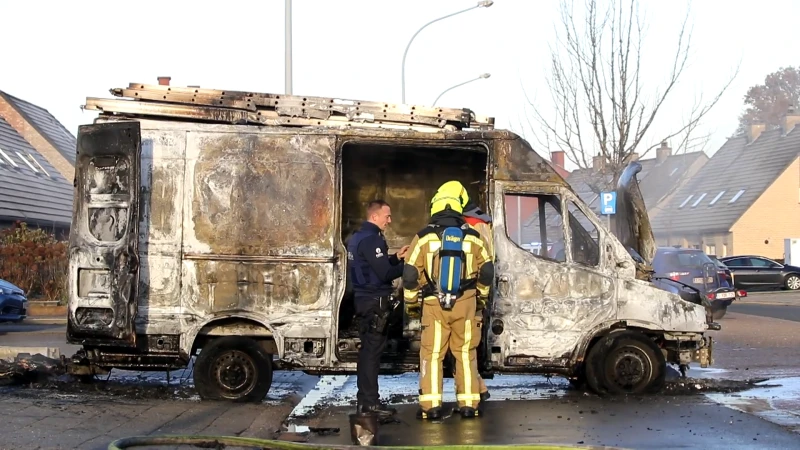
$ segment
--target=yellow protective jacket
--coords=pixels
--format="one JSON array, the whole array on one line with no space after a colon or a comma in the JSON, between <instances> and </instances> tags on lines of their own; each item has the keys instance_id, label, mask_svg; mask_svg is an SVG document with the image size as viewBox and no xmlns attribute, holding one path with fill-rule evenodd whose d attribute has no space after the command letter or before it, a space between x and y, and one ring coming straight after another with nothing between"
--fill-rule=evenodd
<instances>
[{"instance_id":1,"label":"yellow protective jacket","mask_svg":"<svg viewBox=\"0 0 800 450\"><path fill-rule=\"evenodd\" d=\"M472 228L479 232L482 239L483 239L486 249L489 254L491 260L494 261L493 235L492 234L491 224L481 221L473 224L468 222L471 228Z\"/></svg>"},{"instance_id":2,"label":"yellow protective jacket","mask_svg":"<svg viewBox=\"0 0 800 450\"><path fill-rule=\"evenodd\" d=\"M415 236L410 245L409 255L406 260L402 278L404 291L404 297L406 304L415 303L419 301L420 290L429 285L424 270L435 285L439 278L438 267L438 261L435 257L436 252L441 248L441 240L437 232L441 233L446 227L429 225ZM492 259L479 232L472 228L468 224L464 224L461 228L464 235L462 246L465 255L464 274L461 283L463 287L466 282L475 281L475 286L465 289L459 299L472 296L487 297L494 277L494 268ZM434 295L426 295L425 299L437 297Z\"/></svg>"}]
</instances>

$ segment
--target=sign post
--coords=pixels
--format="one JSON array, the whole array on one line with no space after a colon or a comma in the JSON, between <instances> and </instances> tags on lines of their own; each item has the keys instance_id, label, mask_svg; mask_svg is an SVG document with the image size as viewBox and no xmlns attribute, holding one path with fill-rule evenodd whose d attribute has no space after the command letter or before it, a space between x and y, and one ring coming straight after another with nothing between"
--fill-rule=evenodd
<instances>
[{"instance_id":1,"label":"sign post","mask_svg":"<svg viewBox=\"0 0 800 450\"><path fill-rule=\"evenodd\" d=\"M600 194L601 204L601 214L608 216L608 225L610 228L610 216L616 214L616 192L603 192Z\"/></svg>"}]
</instances>

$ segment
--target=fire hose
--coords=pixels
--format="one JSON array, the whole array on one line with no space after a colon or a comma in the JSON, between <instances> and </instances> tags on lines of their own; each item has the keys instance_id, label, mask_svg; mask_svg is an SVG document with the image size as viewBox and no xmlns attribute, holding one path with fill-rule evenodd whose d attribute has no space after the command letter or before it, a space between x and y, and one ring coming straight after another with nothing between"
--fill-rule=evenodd
<instances>
[{"instance_id":1,"label":"fire hose","mask_svg":"<svg viewBox=\"0 0 800 450\"><path fill-rule=\"evenodd\" d=\"M123 438L115 441L109 445L108 450L118 450L139 447L158 445L168 446L185 445L191 445L206 448L223 448L227 446L276 450L340 450L362 448L390 448L379 446L358 446L296 443L284 441L230 436L190 436L170 435L168 436L144 436ZM418 450L429 449L452 450L551 450L584 449L610 448L611 447L580 446L540 444L516 444L486 445L481 444L477 445L435 445L427 446L391 446L391 450Z\"/></svg>"}]
</instances>

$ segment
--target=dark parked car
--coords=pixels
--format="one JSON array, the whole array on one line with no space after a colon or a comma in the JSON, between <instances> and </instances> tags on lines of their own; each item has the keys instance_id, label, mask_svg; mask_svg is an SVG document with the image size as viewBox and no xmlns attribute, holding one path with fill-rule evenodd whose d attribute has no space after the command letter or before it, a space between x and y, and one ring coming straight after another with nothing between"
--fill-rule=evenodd
<instances>
[{"instance_id":1,"label":"dark parked car","mask_svg":"<svg viewBox=\"0 0 800 450\"><path fill-rule=\"evenodd\" d=\"M785 265L770 259L760 256L743 255L719 258L732 271L734 283L737 288L782 288L792 290L800 290L800 267Z\"/></svg>"},{"instance_id":2,"label":"dark parked car","mask_svg":"<svg viewBox=\"0 0 800 450\"><path fill-rule=\"evenodd\" d=\"M719 276L731 286L734 286L733 277L731 270L721 261L715 256L708 255L710 259L714 262L718 269Z\"/></svg>"},{"instance_id":3,"label":"dark parked car","mask_svg":"<svg viewBox=\"0 0 800 450\"><path fill-rule=\"evenodd\" d=\"M739 297L747 295L742 291L738 292L713 260L701 250L688 248L660 247L656 252L653 262L654 277L663 281L671 281L687 288L706 298L712 306L713 320L719 320L726 314L728 306ZM685 293L681 293L682 298L686 298Z\"/></svg>"},{"instance_id":4,"label":"dark parked car","mask_svg":"<svg viewBox=\"0 0 800 450\"><path fill-rule=\"evenodd\" d=\"M0 322L20 322L26 318L27 312L28 302L23 290L9 282L0 279Z\"/></svg>"}]
</instances>

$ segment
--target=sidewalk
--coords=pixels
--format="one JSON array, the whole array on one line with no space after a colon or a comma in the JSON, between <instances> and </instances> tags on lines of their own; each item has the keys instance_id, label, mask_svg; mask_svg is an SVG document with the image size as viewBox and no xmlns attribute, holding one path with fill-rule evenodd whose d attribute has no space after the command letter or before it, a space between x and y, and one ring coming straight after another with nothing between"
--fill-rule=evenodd
<instances>
[{"instance_id":1,"label":"sidewalk","mask_svg":"<svg viewBox=\"0 0 800 450\"><path fill-rule=\"evenodd\" d=\"M44 325L49 324L67 324L67 316L29 316L21 323L40 324Z\"/></svg>"},{"instance_id":2,"label":"sidewalk","mask_svg":"<svg viewBox=\"0 0 800 450\"><path fill-rule=\"evenodd\" d=\"M800 291L755 291L751 292L748 292L748 296L737 301L734 303L747 304L757 304L783 306L800 306Z\"/></svg>"}]
</instances>

